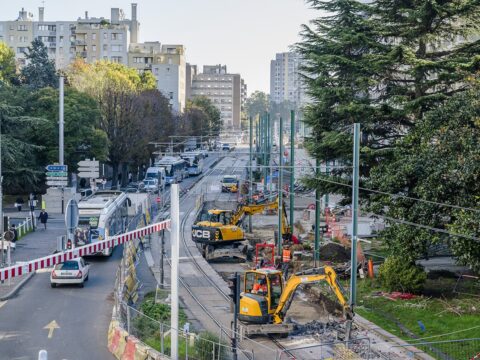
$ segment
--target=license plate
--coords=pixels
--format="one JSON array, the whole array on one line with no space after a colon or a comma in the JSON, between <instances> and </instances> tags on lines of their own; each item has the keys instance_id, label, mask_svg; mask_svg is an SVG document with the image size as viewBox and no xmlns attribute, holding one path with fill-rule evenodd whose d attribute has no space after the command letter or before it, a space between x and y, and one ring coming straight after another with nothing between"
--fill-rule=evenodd
<instances>
[{"instance_id":1,"label":"license plate","mask_svg":"<svg viewBox=\"0 0 480 360\"><path fill-rule=\"evenodd\" d=\"M68 276L71 274L68 272L61 272L61 276Z\"/></svg>"}]
</instances>

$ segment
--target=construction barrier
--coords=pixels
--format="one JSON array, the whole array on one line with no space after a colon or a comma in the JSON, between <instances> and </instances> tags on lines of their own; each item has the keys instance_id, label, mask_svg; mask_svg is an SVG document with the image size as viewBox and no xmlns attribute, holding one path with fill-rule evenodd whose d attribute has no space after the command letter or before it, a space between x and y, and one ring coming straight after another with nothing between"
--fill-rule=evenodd
<instances>
[{"instance_id":1,"label":"construction barrier","mask_svg":"<svg viewBox=\"0 0 480 360\"><path fill-rule=\"evenodd\" d=\"M97 253L105 249L113 247L145 236L169 228L170 224L170 220L168 218L167 220L140 228L126 233L111 237L109 237L105 240L86 245L62 252L8 267L0 269L0 281L2 281L36 271L42 269L51 267L55 265L75 258Z\"/></svg>"}]
</instances>

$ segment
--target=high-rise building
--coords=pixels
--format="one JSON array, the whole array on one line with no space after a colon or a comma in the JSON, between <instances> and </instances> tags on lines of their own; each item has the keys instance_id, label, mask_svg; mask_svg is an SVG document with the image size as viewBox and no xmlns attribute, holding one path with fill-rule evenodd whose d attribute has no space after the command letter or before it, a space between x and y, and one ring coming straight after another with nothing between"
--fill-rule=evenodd
<instances>
[{"instance_id":1,"label":"high-rise building","mask_svg":"<svg viewBox=\"0 0 480 360\"><path fill-rule=\"evenodd\" d=\"M157 87L169 100L173 110L180 112L184 110L186 98L186 73L185 50L184 45L162 45L158 42L147 42L143 43L131 43L129 47L128 61L128 65L136 69L140 72L151 71L157 81Z\"/></svg>"},{"instance_id":2,"label":"high-rise building","mask_svg":"<svg viewBox=\"0 0 480 360\"><path fill-rule=\"evenodd\" d=\"M84 18L79 18L75 21L45 21L45 8L39 7L38 21L35 21L33 15L22 8L17 19L13 21L0 21L0 41L4 41L7 45L13 49L20 67L25 64L25 52L30 44L34 39L40 39L47 47L49 57L54 60L57 69L64 68L77 58L83 58L87 63L102 59L127 64L128 43L130 38L134 39L138 36L139 24L136 18L136 4L132 4L132 20L126 19L122 10L118 8L111 8L111 19L89 17L87 11Z\"/></svg>"},{"instance_id":3,"label":"high-rise building","mask_svg":"<svg viewBox=\"0 0 480 360\"><path fill-rule=\"evenodd\" d=\"M272 102L279 104L285 101L288 101L295 105L298 109L307 103L307 98L305 92L305 88L299 72L302 60L299 54L294 52L276 53L275 60L271 60L270 71L270 97Z\"/></svg>"},{"instance_id":4,"label":"high-rise building","mask_svg":"<svg viewBox=\"0 0 480 360\"><path fill-rule=\"evenodd\" d=\"M203 67L203 72L192 77L191 93L191 97L200 96L204 96L210 99L215 106L219 109L225 130L239 130L241 126L241 112L244 99L242 95L246 90L246 86L241 78L240 74L228 74L226 65L207 65Z\"/></svg>"}]
</instances>

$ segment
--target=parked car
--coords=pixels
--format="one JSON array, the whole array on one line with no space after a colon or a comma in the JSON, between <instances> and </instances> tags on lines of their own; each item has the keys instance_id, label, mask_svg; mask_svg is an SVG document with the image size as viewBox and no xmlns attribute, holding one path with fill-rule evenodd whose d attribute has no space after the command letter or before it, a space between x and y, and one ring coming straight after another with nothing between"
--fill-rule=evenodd
<instances>
[{"instance_id":1,"label":"parked car","mask_svg":"<svg viewBox=\"0 0 480 360\"><path fill-rule=\"evenodd\" d=\"M231 144L225 143L223 144L222 145L222 150L225 151L229 151L231 150L230 145Z\"/></svg>"},{"instance_id":2,"label":"parked car","mask_svg":"<svg viewBox=\"0 0 480 360\"><path fill-rule=\"evenodd\" d=\"M89 275L89 271L90 265L81 258L78 258L66 261L55 266L51 273L50 278L51 287L54 288L58 285L62 284L78 284L79 287L83 287L85 281L88 281Z\"/></svg>"}]
</instances>

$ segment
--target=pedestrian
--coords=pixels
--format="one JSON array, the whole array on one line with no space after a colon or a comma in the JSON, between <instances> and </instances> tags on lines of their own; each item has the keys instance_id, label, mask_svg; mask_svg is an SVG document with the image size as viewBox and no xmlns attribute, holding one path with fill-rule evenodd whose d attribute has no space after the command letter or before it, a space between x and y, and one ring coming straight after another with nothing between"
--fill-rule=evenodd
<instances>
[{"instance_id":1,"label":"pedestrian","mask_svg":"<svg viewBox=\"0 0 480 360\"><path fill-rule=\"evenodd\" d=\"M14 224L13 223L10 230L13 232L14 236L12 240L13 244L14 243L18 240L18 232L16 228L16 225Z\"/></svg>"},{"instance_id":2,"label":"pedestrian","mask_svg":"<svg viewBox=\"0 0 480 360\"><path fill-rule=\"evenodd\" d=\"M17 197L15 204L15 208L16 206L19 212L22 210L22 207L24 203L24 201L22 197Z\"/></svg>"},{"instance_id":3,"label":"pedestrian","mask_svg":"<svg viewBox=\"0 0 480 360\"><path fill-rule=\"evenodd\" d=\"M133 175L130 171L128 174L128 183L131 183L133 180Z\"/></svg>"},{"instance_id":4,"label":"pedestrian","mask_svg":"<svg viewBox=\"0 0 480 360\"><path fill-rule=\"evenodd\" d=\"M44 210L46 209L42 209L38 217L38 218L43 225L44 223L44 228L46 231L47 227L48 213Z\"/></svg>"},{"instance_id":5,"label":"pedestrian","mask_svg":"<svg viewBox=\"0 0 480 360\"><path fill-rule=\"evenodd\" d=\"M102 186L102 189L105 189L105 184L106 186L107 181L105 177L103 177L101 182Z\"/></svg>"}]
</instances>

